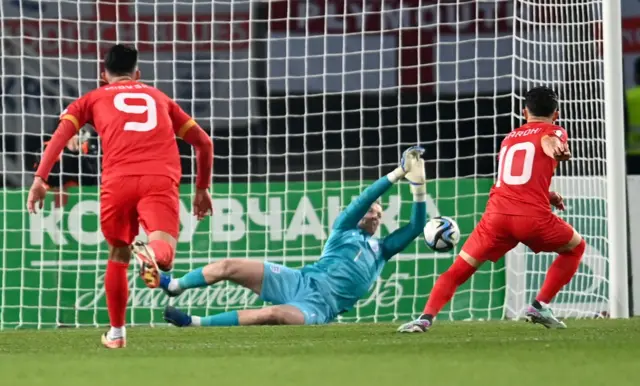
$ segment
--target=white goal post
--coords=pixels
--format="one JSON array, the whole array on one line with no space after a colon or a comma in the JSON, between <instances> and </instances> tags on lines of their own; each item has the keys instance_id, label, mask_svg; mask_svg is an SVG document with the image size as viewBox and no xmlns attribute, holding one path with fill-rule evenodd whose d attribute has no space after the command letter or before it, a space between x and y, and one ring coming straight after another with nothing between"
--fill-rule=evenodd
<instances>
[{"instance_id":1,"label":"white goal post","mask_svg":"<svg viewBox=\"0 0 640 386\"><path fill-rule=\"evenodd\" d=\"M32 1L0 2L2 105L0 143L0 328L104 325L108 322L103 288L106 248L98 226L100 147L87 126L87 155L66 151L56 171L55 186L43 214L28 216L23 201L42 147L56 124L58 115L73 99L97 86L103 51L116 41L138 47L143 79L170 95L212 135L215 147L213 196L216 214L200 224L189 215L195 164L190 147L181 144L184 177L181 189L181 227L175 270L177 275L216 259L233 257L268 260L298 267L317 260L337 213L363 188L395 166L403 149L417 143L426 147L430 216L445 215L456 218L465 239L481 217L497 168L497 152L501 138L522 121L523 93L532 86L549 85L558 91L561 101L561 124L567 129L574 158L559 168L554 187L567 198L568 210L559 214L583 234L589 246L579 273L552 304L565 317L628 316L627 238L621 66L620 3L597 0L551 1L515 0L293 0L271 1L228 0ZM456 320L519 318L539 287L553 255L535 255L520 246L498 263L485 265L458 293L438 318ZM436 277L448 267L457 253L435 254L419 239L386 266L381 278L353 311L339 317L342 322L404 321L420 313ZM184 294L175 304L199 314L263 305L255 294L226 283ZM161 313L168 300L161 292L146 289L131 269L128 323L145 325L163 324ZM401 183L384 196L383 236L409 221L411 196Z\"/></svg>"},{"instance_id":2,"label":"white goal post","mask_svg":"<svg viewBox=\"0 0 640 386\"><path fill-rule=\"evenodd\" d=\"M624 114L624 105L622 56L621 17L621 2L613 1L603 7L603 42L605 85L605 109L607 148L607 207L609 222L608 230L610 247L609 251L610 265L610 308L612 317L621 318L629 317L630 310L629 295L628 240L627 201L624 129L625 125Z\"/></svg>"}]
</instances>

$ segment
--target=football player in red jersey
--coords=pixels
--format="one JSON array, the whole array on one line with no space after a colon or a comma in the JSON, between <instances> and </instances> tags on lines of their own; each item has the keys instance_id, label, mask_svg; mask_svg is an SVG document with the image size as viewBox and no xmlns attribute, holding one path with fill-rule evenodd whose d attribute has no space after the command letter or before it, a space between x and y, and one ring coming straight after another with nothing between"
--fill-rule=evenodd
<instances>
[{"instance_id":1,"label":"football player in red jersey","mask_svg":"<svg viewBox=\"0 0 640 386\"><path fill-rule=\"evenodd\" d=\"M425 332L431 327L434 318L453 296L457 288L469 279L482 263L488 260L495 262L519 243L523 243L535 252L557 252L558 256L550 267L540 292L526 311L527 318L532 322L541 324L548 328L566 328L565 324L556 318L548 305L565 284L570 282L578 268L586 246L581 236L567 223L552 212L550 205L564 211L563 198L557 193L549 191L552 177L559 161L568 160L571 156L567 141L567 132L561 127L553 124L558 118L558 98L554 91L545 87L536 87L527 92L524 114L527 123L506 136L502 143L499 155L498 178L492 189L485 213L465 244L451 267L438 278L431 292L422 316L418 319L400 326L399 332Z\"/></svg>"},{"instance_id":2,"label":"football player in red jersey","mask_svg":"<svg viewBox=\"0 0 640 386\"><path fill-rule=\"evenodd\" d=\"M126 346L125 318L128 290L127 271L132 252L140 264L140 274L148 288L156 288L159 283L159 270L167 271L172 267L179 230L179 184L181 176L181 167L176 135L195 147L197 167L196 190L193 206L194 214L200 219L212 212L212 202L208 190L211 181L213 158L213 145L210 138L178 104L156 88L138 82L140 74L137 68L137 50L123 45L115 45L108 52L104 60L103 86L86 94L75 101L61 114L60 122L43 155L28 196L27 206L30 213L35 213L37 207L42 208L47 188L46 182L52 167L68 141L87 123L91 123L102 140L103 154L103 165L100 196L100 223L102 232L109 247L109 256L105 278L105 289L111 329L102 336L102 343L109 348L121 348ZM148 236L148 244L137 242L132 245L141 224Z\"/></svg>"}]
</instances>

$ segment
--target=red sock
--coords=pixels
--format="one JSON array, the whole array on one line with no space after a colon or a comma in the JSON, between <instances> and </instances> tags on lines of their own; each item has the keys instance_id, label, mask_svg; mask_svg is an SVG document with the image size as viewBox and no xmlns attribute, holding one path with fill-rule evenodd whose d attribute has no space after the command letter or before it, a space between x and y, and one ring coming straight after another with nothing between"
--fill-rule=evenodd
<instances>
[{"instance_id":1,"label":"red sock","mask_svg":"<svg viewBox=\"0 0 640 386\"><path fill-rule=\"evenodd\" d=\"M539 293L535 300L540 302L549 303L565 285L569 283L579 267L583 255L587 245L583 239L581 243L572 250L558 255L548 270L545 280Z\"/></svg>"},{"instance_id":2,"label":"red sock","mask_svg":"<svg viewBox=\"0 0 640 386\"><path fill-rule=\"evenodd\" d=\"M127 273L129 264L109 260L107 267L104 281L109 318L112 327L119 328L125 326L125 318L129 292Z\"/></svg>"},{"instance_id":3,"label":"red sock","mask_svg":"<svg viewBox=\"0 0 640 386\"><path fill-rule=\"evenodd\" d=\"M157 264L159 268L163 271L170 271L172 267L174 258L174 250L170 243L166 241L162 240L153 240L149 242L148 246L154 251Z\"/></svg>"},{"instance_id":4,"label":"red sock","mask_svg":"<svg viewBox=\"0 0 640 386\"><path fill-rule=\"evenodd\" d=\"M435 317L446 304L450 301L458 287L465 282L476 272L477 268L472 266L462 258L458 256L451 267L438 278L430 294L426 305L423 314L427 314Z\"/></svg>"}]
</instances>

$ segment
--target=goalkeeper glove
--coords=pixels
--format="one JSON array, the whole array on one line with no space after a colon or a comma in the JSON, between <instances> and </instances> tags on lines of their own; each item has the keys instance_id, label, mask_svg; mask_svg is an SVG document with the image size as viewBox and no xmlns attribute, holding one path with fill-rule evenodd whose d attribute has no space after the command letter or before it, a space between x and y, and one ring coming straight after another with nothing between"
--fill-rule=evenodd
<instances>
[{"instance_id":1,"label":"goalkeeper glove","mask_svg":"<svg viewBox=\"0 0 640 386\"><path fill-rule=\"evenodd\" d=\"M411 183L420 184L425 182L426 178L424 175L424 162L418 165L422 160L420 157L424 152L424 148L417 146L412 146L403 152L399 167L398 167L388 174L388 178L394 183L401 179L406 177Z\"/></svg>"},{"instance_id":2,"label":"goalkeeper glove","mask_svg":"<svg viewBox=\"0 0 640 386\"><path fill-rule=\"evenodd\" d=\"M395 182L402 178L406 179L410 182L415 201L424 201L426 198L426 175L424 165L424 160L420 157L424 152L424 148L417 146L412 146L404 151L401 159L400 166L387 175L392 182Z\"/></svg>"}]
</instances>

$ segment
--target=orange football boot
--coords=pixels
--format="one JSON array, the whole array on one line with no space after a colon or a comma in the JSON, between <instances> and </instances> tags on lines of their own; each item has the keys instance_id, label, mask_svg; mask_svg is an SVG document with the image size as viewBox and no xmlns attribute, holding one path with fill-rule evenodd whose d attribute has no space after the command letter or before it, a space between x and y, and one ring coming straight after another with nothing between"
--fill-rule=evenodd
<instances>
[{"instance_id":1,"label":"orange football boot","mask_svg":"<svg viewBox=\"0 0 640 386\"><path fill-rule=\"evenodd\" d=\"M158 265L155 258L155 254L152 249L147 247L146 243L137 240L131 247L132 252L136 258L139 264L139 274L145 284L149 288L158 288L160 281L160 273Z\"/></svg>"},{"instance_id":2,"label":"orange football boot","mask_svg":"<svg viewBox=\"0 0 640 386\"><path fill-rule=\"evenodd\" d=\"M105 348L112 349L126 348L126 338L124 337L117 338L113 339L108 337L108 332L105 332L101 337L101 342Z\"/></svg>"}]
</instances>

